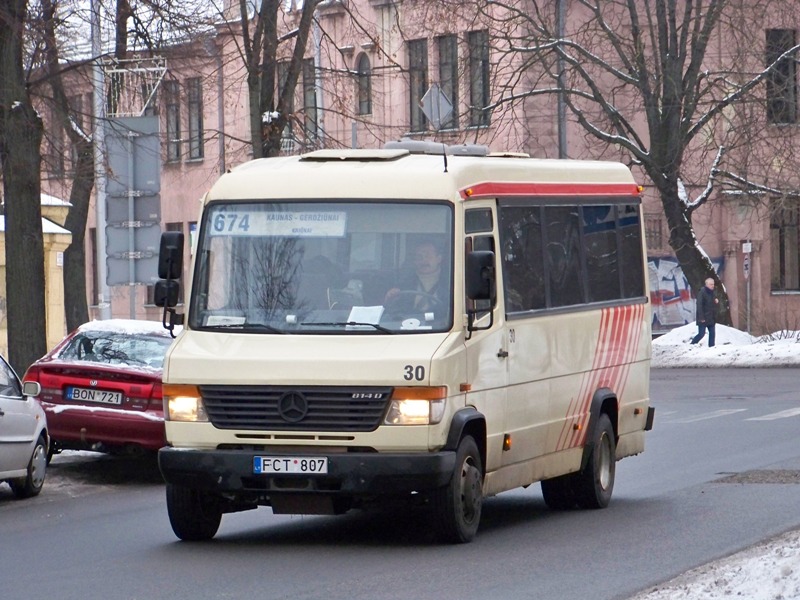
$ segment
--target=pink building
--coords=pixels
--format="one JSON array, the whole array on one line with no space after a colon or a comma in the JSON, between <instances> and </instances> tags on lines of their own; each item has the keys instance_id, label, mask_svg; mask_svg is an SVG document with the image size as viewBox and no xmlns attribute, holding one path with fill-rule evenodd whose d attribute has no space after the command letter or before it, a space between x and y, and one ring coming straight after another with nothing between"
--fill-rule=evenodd
<instances>
[{"instance_id":1,"label":"pink building","mask_svg":"<svg viewBox=\"0 0 800 600\"><path fill-rule=\"evenodd\" d=\"M320 147L376 147L401 137L445 142L487 144L494 151L524 152L536 157L615 158L630 163L628 156L591 139L572 116L560 120L558 98L553 95L537 95L509 101L522 90L543 89L551 84L538 68L520 69L520 54L510 53L499 24L477 12L473 3L379 0L327 0L317 10L318 25L312 33L281 150L290 154ZM248 94L234 2L229 22L217 24L215 35L165 52L167 69L147 112L158 114L161 144L161 229L184 231L189 245L195 231L200 198L220 173L249 159ZM738 193L722 185L692 217L698 241L717 268L729 294L734 326L757 334L800 327L800 204L768 193ZM668 243L669 233L660 200L642 171L632 166L644 189L655 331L694 321L694 297ZM797 42L798 19L788 10L750 11L746 44L732 28L719 28L708 48L708 66L736 63L750 77ZM743 165L749 156L768 154L773 139L793 146L798 121L795 61L784 61L763 87L763 102L750 105L764 148L742 145L731 150ZM112 316L160 319L160 311L150 303L151 285L111 287ZM715 154L694 147L686 176L687 193L693 198L702 191ZM563 0L565 19L565 35L584 25L588 17L573 1ZM43 186L53 194L64 198L69 179L50 171ZM300 19L298 9L284 14L282 26L288 35ZM278 49L287 60L294 45L289 34ZM95 256L95 224L92 210L88 252ZM90 298L97 298L97 277L90 276ZM623 105L627 92L621 88L615 98ZM760 165L765 172L776 168L774 162ZM760 174L753 163L749 174L758 180Z\"/></svg>"}]
</instances>

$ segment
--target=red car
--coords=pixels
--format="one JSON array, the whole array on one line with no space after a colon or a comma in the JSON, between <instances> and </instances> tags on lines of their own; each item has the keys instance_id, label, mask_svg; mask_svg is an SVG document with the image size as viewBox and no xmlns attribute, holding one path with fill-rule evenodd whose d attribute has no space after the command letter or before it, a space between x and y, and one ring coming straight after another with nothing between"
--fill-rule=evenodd
<instances>
[{"instance_id":1,"label":"red car","mask_svg":"<svg viewBox=\"0 0 800 600\"><path fill-rule=\"evenodd\" d=\"M30 366L24 377L24 381L37 381L42 387L38 398L45 411L51 438L51 454L66 449L85 449L112 453L159 449L166 444L163 413L161 380L163 359L173 339L159 322L113 319L86 323L71 333L50 352Z\"/></svg>"}]
</instances>

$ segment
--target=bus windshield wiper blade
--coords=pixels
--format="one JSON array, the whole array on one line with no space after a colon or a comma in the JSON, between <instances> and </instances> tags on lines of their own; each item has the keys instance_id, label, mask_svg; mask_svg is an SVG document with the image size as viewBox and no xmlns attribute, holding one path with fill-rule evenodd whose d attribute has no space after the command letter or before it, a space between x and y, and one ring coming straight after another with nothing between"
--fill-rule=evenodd
<instances>
[{"instance_id":1,"label":"bus windshield wiper blade","mask_svg":"<svg viewBox=\"0 0 800 600\"><path fill-rule=\"evenodd\" d=\"M229 323L225 324L221 324L217 325L205 326L204 329L221 330L257 331L261 330L279 334L285 334L288 332L263 323L250 323L236 324Z\"/></svg>"},{"instance_id":2,"label":"bus windshield wiper blade","mask_svg":"<svg viewBox=\"0 0 800 600\"><path fill-rule=\"evenodd\" d=\"M302 326L334 326L338 327L353 326L369 326L383 333L394 334L394 331L375 323L350 321L342 321L340 322L303 322L299 324Z\"/></svg>"}]
</instances>

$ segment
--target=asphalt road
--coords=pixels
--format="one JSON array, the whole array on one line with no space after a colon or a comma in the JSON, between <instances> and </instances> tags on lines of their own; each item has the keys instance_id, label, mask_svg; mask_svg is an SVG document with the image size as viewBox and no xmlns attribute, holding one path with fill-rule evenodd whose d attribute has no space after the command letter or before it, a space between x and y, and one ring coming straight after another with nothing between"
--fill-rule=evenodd
<instances>
[{"instance_id":1,"label":"asphalt road","mask_svg":"<svg viewBox=\"0 0 800 600\"><path fill-rule=\"evenodd\" d=\"M54 460L42 495L27 501L14 501L7 486L0 486L0 589L3 600L28 598L181 599L229 598L308 599L521 599L622 599L689 569L800 525L800 445L798 441L800 369L653 370L651 393L657 413L645 454L619 462L614 497L608 510L556 512L546 509L537 485L487 500L480 532L472 545L448 546L436 545L424 513L409 510L367 514L356 512L339 517L276 516L266 509L225 516L217 537L209 543L179 543L169 528L162 484L154 461L94 456L59 456Z\"/></svg>"}]
</instances>

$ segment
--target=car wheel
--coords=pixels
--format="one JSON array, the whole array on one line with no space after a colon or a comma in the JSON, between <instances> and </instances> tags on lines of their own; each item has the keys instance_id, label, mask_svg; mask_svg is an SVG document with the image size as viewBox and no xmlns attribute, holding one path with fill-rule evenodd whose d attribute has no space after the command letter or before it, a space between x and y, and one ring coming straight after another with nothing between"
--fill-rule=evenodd
<instances>
[{"instance_id":1,"label":"car wheel","mask_svg":"<svg viewBox=\"0 0 800 600\"><path fill-rule=\"evenodd\" d=\"M166 490L167 507L170 523L176 536L182 540L189 541L202 541L212 539L217 532L221 521L222 510L218 499L211 494L177 485L167 483Z\"/></svg>"},{"instance_id":2,"label":"car wheel","mask_svg":"<svg viewBox=\"0 0 800 600\"><path fill-rule=\"evenodd\" d=\"M467 436L460 442L456 455L456 466L448 485L434 492L432 504L435 521L442 541L453 543L463 543L471 541L476 535L480 520L483 496L482 485L483 474L481 458L476 442L471 436Z\"/></svg>"},{"instance_id":3,"label":"car wheel","mask_svg":"<svg viewBox=\"0 0 800 600\"><path fill-rule=\"evenodd\" d=\"M577 474L574 483L577 503L582 508L606 508L610 501L615 480L616 454L616 444L614 430L609 417L605 414L601 414L593 431L592 450L585 468Z\"/></svg>"},{"instance_id":4,"label":"car wheel","mask_svg":"<svg viewBox=\"0 0 800 600\"><path fill-rule=\"evenodd\" d=\"M44 435L40 435L35 446L27 468L27 475L23 478L11 480L9 483L13 493L18 498L26 498L38 495L43 487L46 473L47 461L47 443Z\"/></svg>"}]
</instances>

